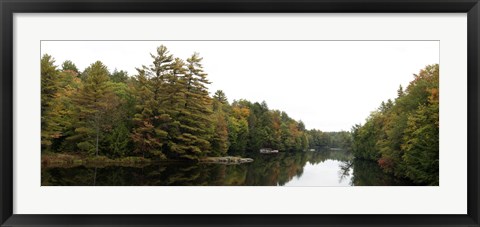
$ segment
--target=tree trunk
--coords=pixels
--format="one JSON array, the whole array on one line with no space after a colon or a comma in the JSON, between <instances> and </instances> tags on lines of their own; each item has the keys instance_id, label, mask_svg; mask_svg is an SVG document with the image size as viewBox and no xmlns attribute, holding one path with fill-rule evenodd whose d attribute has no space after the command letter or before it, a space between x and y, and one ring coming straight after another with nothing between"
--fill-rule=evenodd
<instances>
[{"instance_id":1,"label":"tree trunk","mask_svg":"<svg viewBox=\"0 0 480 227\"><path fill-rule=\"evenodd\" d=\"M96 179L97 171L97 167L95 167L94 174L94 179L93 186L96 186Z\"/></svg>"},{"instance_id":2,"label":"tree trunk","mask_svg":"<svg viewBox=\"0 0 480 227\"><path fill-rule=\"evenodd\" d=\"M99 128L97 124L96 131L96 155L98 158L98 151L99 137Z\"/></svg>"}]
</instances>

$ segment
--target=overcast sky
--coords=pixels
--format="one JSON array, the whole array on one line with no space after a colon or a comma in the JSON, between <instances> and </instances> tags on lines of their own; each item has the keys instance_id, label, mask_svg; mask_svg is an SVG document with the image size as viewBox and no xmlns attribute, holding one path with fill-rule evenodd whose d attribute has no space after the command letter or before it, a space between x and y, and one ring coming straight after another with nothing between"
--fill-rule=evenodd
<instances>
[{"instance_id":1,"label":"overcast sky","mask_svg":"<svg viewBox=\"0 0 480 227\"><path fill-rule=\"evenodd\" d=\"M81 71L95 61L100 60L112 71L115 69L128 71L131 76L136 73L135 68L144 65L150 65L152 61L149 53L156 53L156 46L165 45L175 57L185 59L195 52L200 52L205 70L211 83L209 91L213 94L218 88L225 92L230 102L236 99L245 99L255 102L266 101L270 109L278 109L287 112L291 118L303 121L308 129L316 128L325 131L350 130L353 124L364 123L370 112L376 109L382 101L395 98L399 84L405 88L419 70L429 64L439 63L439 42L435 41L42 41L41 46L42 55L47 53L55 58L57 66L66 60L72 60Z\"/></svg>"},{"instance_id":2,"label":"overcast sky","mask_svg":"<svg viewBox=\"0 0 480 227\"><path fill-rule=\"evenodd\" d=\"M340 167L340 162L333 160L326 160L320 164L313 164L309 162L303 167L303 171L301 176L296 176L283 186L298 186L302 187L309 186L350 186L352 174L352 170L348 170L349 175L341 176ZM321 177L318 177L320 173Z\"/></svg>"}]
</instances>

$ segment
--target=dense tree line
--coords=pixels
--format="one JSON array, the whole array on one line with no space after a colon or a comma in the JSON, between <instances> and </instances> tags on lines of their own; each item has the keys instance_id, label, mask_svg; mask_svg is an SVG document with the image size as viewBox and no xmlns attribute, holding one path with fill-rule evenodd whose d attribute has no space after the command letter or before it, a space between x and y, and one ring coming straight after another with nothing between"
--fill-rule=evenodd
<instances>
[{"instance_id":1,"label":"dense tree line","mask_svg":"<svg viewBox=\"0 0 480 227\"><path fill-rule=\"evenodd\" d=\"M353 140L351 133L346 131L330 132L323 132L316 129L312 129L307 132L308 136L309 146L310 149L321 150L327 148L336 148L345 150L349 150L352 148Z\"/></svg>"},{"instance_id":2,"label":"dense tree line","mask_svg":"<svg viewBox=\"0 0 480 227\"><path fill-rule=\"evenodd\" d=\"M266 103L251 102L243 99L229 103L225 93L220 90L210 96L207 86L210 82L202 65L202 59L197 52L185 60L172 56L165 46L160 46L152 56L152 61L150 65L137 68L137 74L130 76L124 71L115 70L111 73L101 61L95 62L81 72L72 61L65 61L60 67L56 66L52 56L44 55L41 60L41 135L42 151L52 153L68 152L90 157L105 156L112 158L133 156L162 159L183 159L194 160L208 156L221 156L231 152L257 152L261 148L270 148L282 151L303 151L309 148L309 139L313 142L310 146L331 145L331 137L326 144L316 137L317 131L313 132L306 130L303 122L294 120L284 112L269 109Z\"/></svg>"},{"instance_id":3,"label":"dense tree line","mask_svg":"<svg viewBox=\"0 0 480 227\"><path fill-rule=\"evenodd\" d=\"M399 177L407 178L418 184L439 185L439 65L428 65L417 74L405 90L400 85L397 98L393 101L382 102L379 108L371 114L364 125L357 125L352 128L353 144L353 151L356 158L376 160L383 171Z\"/></svg>"}]
</instances>

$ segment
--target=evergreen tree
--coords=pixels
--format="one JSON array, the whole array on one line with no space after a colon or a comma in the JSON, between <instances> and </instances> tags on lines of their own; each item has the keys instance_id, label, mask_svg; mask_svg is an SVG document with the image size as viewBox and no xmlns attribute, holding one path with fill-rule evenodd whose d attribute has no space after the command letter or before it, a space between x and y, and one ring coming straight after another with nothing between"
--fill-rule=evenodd
<instances>
[{"instance_id":1,"label":"evergreen tree","mask_svg":"<svg viewBox=\"0 0 480 227\"><path fill-rule=\"evenodd\" d=\"M234 152L244 151L247 149L247 145L249 136L249 130L248 119L250 115L250 110L248 107L241 104L237 101L233 101L231 114L228 119L228 135L229 139L228 140L230 145L228 150Z\"/></svg>"},{"instance_id":2,"label":"evergreen tree","mask_svg":"<svg viewBox=\"0 0 480 227\"><path fill-rule=\"evenodd\" d=\"M214 102L214 109L215 111L218 107L218 105L216 105L216 103L221 104L223 106L228 105L228 101L226 96L224 92L221 90L217 90L213 96L213 99L218 102Z\"/></svg>"},{"instance_id":3,"label":"evergreen tree","mask_svg":"<svg viewBox=\"0 0 480 227\"><path fill-rule=\"evenodd\" d=\"M41 137L42 151L50 151L57 152L60 147L60 144L64 136L68 134L72 124L74 121L73 115L75 106L72 102L72 97L74 97L80 83L75 72L70 70L59 71L54 64L55 60L50 56L46 54L41 58Z\"/></svg>"},{"instance_id":4,"label":"evergreen tree","mask_svg":"<svg viewBox=\"0 0 480 227\"><path fill-rule=\"evenodd\" d=\"M70 140L78 141L77 146L78 148L91 154L94 153L97 157L99 154L99 145L105 129L109 114L119 104L109 82L109 73L105 65L102 62L98 61L89 66L84 72L85 74L85 79L82 86L79 91L75 101L78 108L78 121L75 128L76 135L70 136Z\"/></svg>"},{"instance_id":5,"label":"evergreen tree","mask_svg":"<svg viewBox=\"0 0 480 227\"><path fill-rule=\"evenodd\" d=\"M290 118L286 113L269 109L266 102L254 103L244 100L235 101L230 105L224 92L219 90L209 97L207 74L203 70L201 57L196 53L184 61L171 55L165 46L160 46L152 56L153 64L138 69L138 75L131 77L124 71L115 70L110 74L105 66L100 62L93 63L79 75L79 71L73 62L65 61L62 65L62 70L57 69L52 58L46 54L42 59L42 150L61 151L81 151L89 154L104 155L115 158L129 156L131 151L144 157L197 160L207 156L220 156L230 152L257 151L261 148L270 148L282 151L303 151L312 144L330 146L349 143L343 134L330 134L319 131L312 133L307 131L304 123ZM386 110L394 105L390 102L383 105Z\"/></svg>"},{"instance_id":6,"label":"evergreen tree","mask_svg":"<svg viewBox=\"0 0 480 227\"><path fill-rule=\"evenodd\" d=\"M213 116L214 116L213 121L215 125L214 132L211 141L212 152L213 151L215 155L220 156L225 154L228 150L229 145L228 140L229 137L228 132L228 126L225 114L223 111L217 111L219 112L215 112Z\"/></svg>"},{"instance_id":7,"label":"evergreen tree","mask_svg":"<svg viewBox=\"0 0 480 227\"><path fill-rule=\"evenodd\" d=\"M111 155L117 157L125 157L127 152L129 141L129 131L127 127L126 127L124 123L119 123L119 124L115 126L107 136L106 143L107 141L107 147Z\"/></svg>"},{"instance_id":8,"label":"evergreen tree","mask_svg":"<svg viewBox=\"0 0 480 227\"><path fill-rule=\"evenodd\" d=\"M62 63L62 70L65 71L69 71L74 72L77 76L79 73L79 71L77 67L72 61L68 60L67 60Z\"/></svg>"},{"instance_id":9,"label":"evergreen tree","mask_svg":"<svg viewBox=\"0 0 480 227\"><path fill-rule=\"evenodd\" d=\"M55 100L58 94L58 89L60 73L57 68L54 64L55 60L49 55L45 54L41 60L41 138L42 150L49 149L52 143L53 139L58 137L61 129L57 123L60 117L59 112L54 109L55 105Z\"/></svg>"},{"instance_id":10,"label":"evergreen tree","mask_svg":"<svg viewBox=\"0 0 480 227\"><path fill-rule=\"evenodd\" d=\"M166 92L168 84L168 80L172 73L173 54L172 56L164 45L158 47L156 55L152 54L153 64L148 67L144 66L142 70L139 70L139 74L137 78L139 86L137 88L137 97L138 103L135 118L136 125L133 131L133 139L136 145L137 152L141 152L144 157L146 152L161 158L165 158L165 152L167 149L169 132L168 131L173 122L172 118L167 112L165 106L168 94Z\"/></svg>"},{"instance_id":11,"label":"evergreen tree","mask_svg":"<svg viewBox=\"0 0 480 227\"><path fill-rule=\"evenodd\" d=\"M117 83L126 83L129 77L127 72L122 70L118 71L119 70L115 69L110 76L111 81Z\"/></svg>"},{"instance_id":12,"label":"evergreen tree","mask_svg":"<svg viewBox=\"0 0 480 227\"><path fill-rule=\"evenodd\" d=\"M354 153L357 158L364 158L376 160L383 171L394 174L395 176L408 178L419 184L438 185L438 110L438 100L439 68L438 64L427 66L418 73L405 90L400 86L397 92L398 96L393 103L391 100L382 104L378 110L371 114L364 125L355 127L352 133L354 140Z\"/></svg>"},{"instance_id":13,"label":"evergreen tree","mask_svg":"<svg viewBox=\"0 0 480 227\"><path fill-rule=\"evenodd\" d=\"M149 153L151 152L161 157L163 157L162 149L163 145L166 141L168 134L166 131L156 127L155 122L164 121L167 116L163 115L158 115L157 106L157 102L155 99L153 84L146 76L144 70L138 70L137 83L135 91L136 100L136 113L133 118L134 124L132 135L132 139L135 145L135 151L145 157L145 153Z\"/></svg>"},{"instance_id":14,"label":"evergreen tree","mask_svg":"<svg viewBox=\"0 0 480 227\"><path fill-rule=\"evenodd\" d=\"M166 75L166 85L164 91L166 93L165 100L162 102L165 107L166 112L173 119L168 128L168 142L166 151L168 156L172 158L180 158L185 151L186 147L184 143L184 137L181 128L186 127L180 119L185 110L186 96L186 84L185 77L187 70L185 62L179 58L175 58L171 65L172 72Z\"/></svg>"},{"instance_id":15,"label":"evergreen tree","mask_svg":"<svg viewBox=\"0 0 480 227\"><path fill-rule=\"evenodd\" d=\"M206 85L210 84L204 71L201 63L202 59L196 52L191 57L187 59L187 71L184 77L185 85L185 103L179 115L178 120L180 124L180 130L181 134L179 138L182 142L181 146L175 150L180 158L195 159L207 155L211 150L211 146L209 141L211 137L213 128L211 128L212 124L212 120L211 116L212 112L211 107L211 99L208 94L208 90Z\"/></svg>"},{"instance_id":16,"label":"evergreen tree","mask_svg":"<svg viewBox=\"0 0 480 227\"><path fill-rule=\"evenodd\" d=\"M431 65L422 70L417 78L422 78L428 83L426 90L428 97L426 104L422 104L408 117L407 126L403 139L402 149L403 153L403 159L405 163L405 175L416 183L420 183L432 185L439 185L439 69L438 65Z\"/></svg>"},{"instance_id":17,"label":"evergreen tree","mask_svg":"<svg viewBox=\"0 0 480 227\"><path fill-rule=\"evenodd\" d=\"M229 144L228 122L227 118L228 110L228 102L226 96L224 92L220 90L215 92L213 99L213 112L214 112L213 116L214 130L213 135L210 142L212 146L212 151L217 155L221 155L225 154L228 150Z\"/></svg>"},{"instance_id":18,"label":"evergreen tree","mask_svg":"<svg viewBox=\"0 0 480 227\"><path fill-rule=\"evenodd\" d=\"M399 84L399 89L397 91L397 95L399 98L403 96L404 95L404 91L402 86L400 85Z\"/></svg>"}]
</instances>

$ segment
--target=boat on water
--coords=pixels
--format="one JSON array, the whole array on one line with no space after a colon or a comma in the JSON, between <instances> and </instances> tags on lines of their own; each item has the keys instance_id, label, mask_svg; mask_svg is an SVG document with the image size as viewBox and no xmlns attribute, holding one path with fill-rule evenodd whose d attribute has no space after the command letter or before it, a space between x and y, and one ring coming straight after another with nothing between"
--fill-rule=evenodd
<instances>
[{"instance_id":1,"label":"boat on water","mask_svg":"<svg viewBox=\"0 0 480 227\"><path fill-rule=\"evenodd\" d=\"M260 153L265 154L276 153L280 152L278 150L274 150L270 148L261 148L260 151Z\"/></svg>"}]
</instances>

